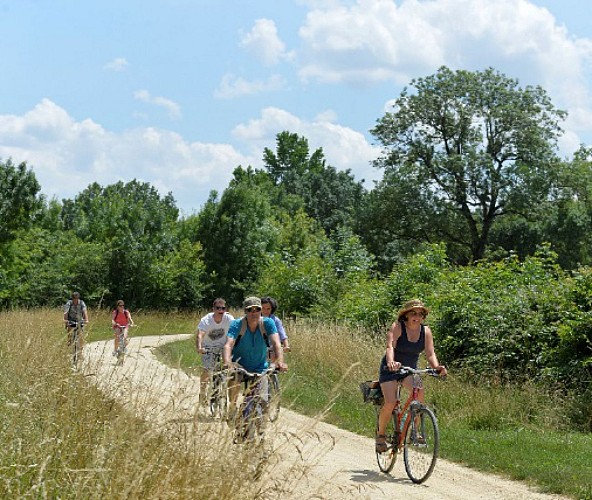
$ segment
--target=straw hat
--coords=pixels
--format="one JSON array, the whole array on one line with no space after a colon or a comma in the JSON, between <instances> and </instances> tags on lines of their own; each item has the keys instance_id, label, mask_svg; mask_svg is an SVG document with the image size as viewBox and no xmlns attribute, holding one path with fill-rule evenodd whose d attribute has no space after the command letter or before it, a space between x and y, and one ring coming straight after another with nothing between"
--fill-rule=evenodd
<instances>
[{"instance_id":1,"label":"straw hat","mask_svg":"<svg viewBox=\"0 0 592 500\"><path fill-rule=\"evenodd\" d=\"M421 300L417 299L412 299L404 304L403 308L398 312L398 322L405 318L408 312L415 309L421 309L425 318L429 314L429 309L425 306Z\"/></svg>"}]
</instances>

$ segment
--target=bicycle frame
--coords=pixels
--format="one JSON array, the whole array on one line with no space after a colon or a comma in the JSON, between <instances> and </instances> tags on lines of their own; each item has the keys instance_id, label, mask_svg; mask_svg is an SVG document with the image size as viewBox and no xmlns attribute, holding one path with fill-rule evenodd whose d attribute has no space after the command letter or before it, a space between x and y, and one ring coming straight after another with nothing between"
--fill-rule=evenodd
<instances>
[{"instance_id":1,"label":"bicycle frame","mask_svg":"<svg viewBox=\"0 0 592 500\"><path fill-rule=\"evenodd\" d=\"M208 392L209 406L212 416L218 416L222 417L225 415L227 407L227 386L226 373L224 368L221 349L205 348L206 354L214 356L213 370L211 370L211 379Z\"/></svg>"},{"instance_id":2,"label":"bicycle frame","mask_svg":"<svg viewBox=\"0 0 592 500\"><path fill-rule=\"evenodd\" d=\"M402 407L400 406L401 397L402 383L399 383L397 389L397 402L393 411L393 418L395 418L397 434L397 450L402 447L404 438L411 419L408 417L412 403L423 404L418 400L419 390L423 388L423 384L419 373L413 373L410 375L413 379L413 384L412 391Z\"/></svg>"},{"instance_id":3,"label":"bicycle frame","mask_svg":"<svg viewBox=\"0 0 592 500\"><path fill-rule=\"evenodd\" d=\"M276 371L276 367L272 364L268 369L261 373L252 373L239 366L235 368L236 372L241 373L245 377L240 382L243 387L243 398L237 412L235 426L235 443L245 442L252 442L258 435L262 437L263 431L261 427L264 419L265 409L263 401L261 383L266 376Z\"/></svg>"}]
</instances>

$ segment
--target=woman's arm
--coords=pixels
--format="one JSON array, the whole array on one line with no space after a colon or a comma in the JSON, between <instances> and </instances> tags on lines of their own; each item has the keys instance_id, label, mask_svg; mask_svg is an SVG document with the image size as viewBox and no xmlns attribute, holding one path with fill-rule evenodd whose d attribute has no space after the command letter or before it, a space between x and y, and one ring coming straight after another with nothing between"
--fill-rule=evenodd
<instances>
[{"instance_id":1,"label":"woman's arm","mask_svg":"<svg viewBox=\"0 0 592 500\"><path fill-rule=\"evenodd\" d=\"M395 349L397 341L401 334L401 328L399 322L394 322L391 327L387 333L386 346L386 360L387 368L391 371L395 371L402 367L400 363L395 361Z\"/></svg>"}]
</instances>

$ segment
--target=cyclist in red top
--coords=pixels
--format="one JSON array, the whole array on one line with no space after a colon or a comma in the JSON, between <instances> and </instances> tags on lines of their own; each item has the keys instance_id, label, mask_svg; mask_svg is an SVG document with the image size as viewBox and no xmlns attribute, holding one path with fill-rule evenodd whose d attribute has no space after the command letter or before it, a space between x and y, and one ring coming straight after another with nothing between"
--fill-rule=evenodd
<instances>
[{"instance_id":1,"label":"cyclist in red top","mask_svg":"<svg viewBox=\"0 0 592 500\"><path fill-rule=\"evenodd\" d=\"M112 313L112 327L114 331L114 341L115 343L114 348L113 355L116 356L119 345L118 327L124 327L124 330L123 330L125 342L127 346L127 342L128 332L129 326L134 326L133 320L129 311L125 308L123 300L118 300L116 304L116 308Z\"/></svg>"}]
</instances>

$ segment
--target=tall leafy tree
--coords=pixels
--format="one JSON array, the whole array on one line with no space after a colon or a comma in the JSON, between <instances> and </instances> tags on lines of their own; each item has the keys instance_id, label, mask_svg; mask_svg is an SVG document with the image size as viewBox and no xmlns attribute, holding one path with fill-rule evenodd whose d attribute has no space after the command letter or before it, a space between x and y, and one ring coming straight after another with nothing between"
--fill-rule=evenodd
<instances>
[{"instance_id":1,"label":"tall leafy tree","mask_svg":"<svg viewBox=\"0 0 592 500\"><path fill-rule=\"evenodd\" d=\"M0 243L4 243L10 240L14 231L30 227L35 217L43 206L43 199L39 194L41 188L32 170L28 169L25 161L16 166L10 158L5 162L0 161Z\"/></svg>"},{"instance_id":2,"label":"tall leafy tree","mask_svg":"<svg viewBox=\"0 0 592 500\"><path fill-rule=\"evenodd\" d=\"M379 119L372 133L383 146L383 154L374 164L386 171L379 189L383 194L381 201L390 201L379 214L381 227L388 228L392 239L419 241L446 241L455 251L457 261L479 260L484 256L492 227L497 218L510 214L528 215L531 208L547 197L555 176L556 156L556 141L561 131L559 124L566 114L555 108L543 88L529 86L522 88L516 81L490 68L482 72L454 71L442 66L435 75L412 80L412 91L406 88L396 100L392 110Z\"/></svg>"},{"instance_id":3,"label":"tall leafy tree","mask_svg":"<svg viewBox=\"0 0 592 500\"><path fill-rule=\"evenodd\" d=\"M275 192L275 204L284 207L294 215L299 208L304 208L307 214L318 222L328 235L340 226L352 226L362 202L365 190L361 182L356 181L349 170L340 171L326 164L322 148L320 148L311 153L307 139L296 134L285 131L276 136L276 152L268 148L264 150L263 163L273 182L278 188Z\"/></svg>"},{"instance_id":4,"label":"tall leafy tree","mask_svg":"<svg viewBox=\"0 0 592 500\"><path fill-rule=\"evenodd\" d=\"M210 292L212 296L222 296L231 303L237 305L241 304L246 293L252 293L253 284L261 273L268 254L272 253L276 245L277 234L273 224L273 211L270 201L272 185L267 174L249 167L245 169L239 166L235 170L233 179L218 201L217 196L213 193L201 212L195 233L204 250L204 261L209 279L212 284Z\"/></svg>"},{"instance_id":5,"label":"tall leafy tree","mask_svg":"<svg viewBox=\"0 0 592 500\"><path fill-rule=\"evenodd\" d=\"M104 187L94 182L73 200L63 200L62 221L66 230L72 230L81 240L103 244L109 258L108 275L109 290L106 291L106 299L111 300L124 297L127 303L134 305L140 304L145 307L167 307L159 296L157 283L153 278L155 265L176 249L175 227L178 215L178 211L171 193L161 197L156 189L149 184L134 180L127 183L120 182Z\"/></svg>"}]
</instances>

